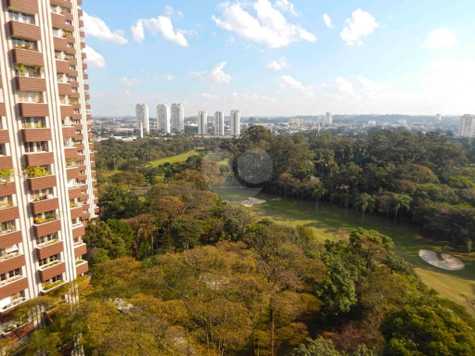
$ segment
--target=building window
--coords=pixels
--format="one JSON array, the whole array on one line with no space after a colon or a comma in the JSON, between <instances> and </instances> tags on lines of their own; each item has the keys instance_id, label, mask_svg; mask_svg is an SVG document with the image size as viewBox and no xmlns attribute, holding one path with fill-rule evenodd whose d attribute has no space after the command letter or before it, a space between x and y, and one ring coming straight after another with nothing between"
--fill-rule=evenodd
<instances>
[{"instance_id":1,"label":"building window","mask_svg":"<svg viewBox=\"0 0 475 356\"><path fill-rule=\"evenodd\" d=\"M48 146L48 142L44 141L40 142L29 142L25 143L25 152L28 153L32 153L49 152Z\"/></svg>"},{"instance_id":2,"label":"building window","mask_svg":"<svg viewBox=\"0 0 475 356\"><path fill-rule=\"evenodd\" d=\"M26 14L21 12L13 11L9 10L8 15L10 19L11 20L22 23L31 24L35 24L35 17L31 15Z\"/></svg>"},{"instance_id":3,"label":"building window","mask_svg":"<svg viewBox=\"0 0 475 356\"><path fill-rule=\"evenodd\" d=\"M32 196L34 202L46 200L51 199L54 197L54 192L52 188L48 188L50 189L44 189L36 191L34 193Z\"/></svg>"},{"instance_id":4,"label":"building window","mask_svg":"<svg viewBox=\"0 0 475 356\"><path fill-rule=\"evenodd\" d=\"M19 102L24 103L43 103L43 98L42 94L33 92L20 92L16 95L18 95L18 98Z\"/></svg>"},{"instance_id":5,"label":"building window","mask_svg":"<svg viewBox=\"0 0 475 356\"><path fill-rule=\"evenodd\" d=\"M39 266L42 267L52 264L53 264L59 261L60 259L60 254L56 254L58 255L54 255L47 258L41 259L39 262Z\"/></svg>"},{"instance_id":6,"label":"building window","mask_svg":"<svg viewBox=\"0 0 475 356\"><path fill-rule=\"evenodd\" d=\"M22 270L23 269L19 268L12 271L8 271L10 272L0 274L0 280L1 284L5 284L14 279L17 279L22 276Z\"/></svg>"},{"instance_id":7,"label":"building window","mask_svg":"<svg viewBox=\"0 0 475 356\"><path fill-rule=\"evenodd\" d=\"M46 119L44 118L40 118L33 117L29 118L23 118L22 121L22 127L26 129L39 128L46 128Z\"/></svg>"},{"instance_id":8,"label":"building window","mask_svg":"<svg viewBox=\"0 0 475 356\"><path fill-rule=\"evenodd\" d=\"M58 235L57 233L56 233L41 237L37 239L37 242L39 246L44 245L55 242L59 240Z\"/></svg>"},{"instance_id":9,"label":"building window","mask_svg":"<svg viewBox=\"0 0 475 356\"><path fill-rule=\"evenodd\" d=\"M9 208L13 206L13 201L12 196L2 196L4 197L0 197L0 209L4 209Z\"/></svg>"},{"instance_id":10,"label":"building window","mask_svg":"<svg viewBox=\"0 0 475 356\"><path fill-rule=\"evenodd\" d=\"M4 222L0 223L0 234L7 234L13 232L17 230L15 221L6 221L8 222Z\"/></svg>"},{"instance_id":11,"label":"building window","mask_svg":"<svg viewBox=\"0 0 475 356\"><path fill-rule=\"evenodd\" d=\"M14 48L19 49L23 49L32 50L36 51L38 47L36 42L32 41L28 41L26 40L13 38L12 40L13 46Z\"/></svg>"}]
</instances>

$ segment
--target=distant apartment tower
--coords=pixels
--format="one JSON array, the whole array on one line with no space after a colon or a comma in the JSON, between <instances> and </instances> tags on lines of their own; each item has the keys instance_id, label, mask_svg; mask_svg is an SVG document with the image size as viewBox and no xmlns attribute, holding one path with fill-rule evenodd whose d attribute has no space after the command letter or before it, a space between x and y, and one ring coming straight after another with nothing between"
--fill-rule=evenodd
<instances>
[{"instance_id":1,"label":"distant apartment tower","mask_svg":"<svg viewBox=\"0 0 475 356\"><path fill-rule=\"evenodd\" d=\"M439 112L436 116L436 120L440 122L441 120L442 122L442 116Z\"/></svg>"},{"instance_id":2,"label":"distant apartment tower","mask_svg":"<svg viewBox=\"0 0 475 356\"><path fill-rule=\"evenodd\" d=\"M176 103L171 105L171 131L175 133L183 133L184 131L184 105L182 104Z\"/></svg>"},{"instance_id":3,"label":"distant apartment tower","mask_svg":"<svg viewBox=\"0 0 475 356\"><path fill-rule=\"evenodd\" d=\"M475 115L465 115L461 117L460 124L460 129L459 133L461 137L470 138L474 138L475 136Z\"/></svg>"},{"instance_id":4,"label":"distant apartment tower","mask_svg":"<svg viewBox=\"0 0 475 356\"><path fill-rule=\"evenodd\" d=\"M329 126L333 125L333 117L331 113L329 112L327 112L325 116L324 123L324 125Z\"/></svg>"},{"instance_id":5,"label":"distant apartment tower","mask_svg":"<svg viewBox=\"0 0 475 356\"><path fill-rule=\"evenodd\" d=\"M162 133L166 134L170 134L171 132L170 110L168 106L168 105L163 104L159 104L157 107L157 114L158 128Z\"/></svg>"},{"instance_id":6,"label":"distant apartment tower","mask_svg":"<svg viewBox=\"0 0 475 356\"><path fill-rule=\"evenodd\" d=\"M208 118L207 112L203 111L200 111L198 114L198 134L201 135L206 135L208 132L208 122L207 118Z\"/></svg>"},{"instance_id":7,"label":"distant apartment tower","mask_svg":"<svg viewBox=\"0 0 475 356\"><path fill-rule=\"evenodd\" d=\"M241 132L241 118L240 111L238 110L233 110L235 111L231 111L231 135L235 137L239 137Z\"/></svg>"},{"instance_id":8,"label":"distant apartment tower","mask_svg":"<svg viewBox=\"0 0 475 356\"><path fill-rule=\"evenodd\" d=\"M4 313L28 300L49 292L87 272L88 264L84 259L87 249L82 240L87 222L96 215L95 160L89 99L87 66L85 62L84 22L79 0L5 0L0 3L0 260L0 313Z\"/></svg>"},{"instance_id":9,"label":"distant apartment tower","mask_svg":"<svg viewBox=\"0 0 475 356\"><path fill-rule=\"evenodd\" d=\"M289 128L296 129L301 129L304 125L304 119L300 118L290 118L288 121Z\"/></svg>"},{"instance_id":10,"label":"distant apartment tower","mask_svg":"<svg viewBox=\"0 0 475 356\"><path fill-rule=\"evenodd\" d=\"M150 133L150 121L149 110L148 105L144 104L137 104L136 107L136 116L139 133L140 137L143 138L145 134L149 135Z\"/></svg>"},{"instance_id":11,"label":"distant apartment tower","mask_svg":"<svg viewBox=\"0 0 475 356\"><path fill-rule=\"evenodd\" d=\"M215 121L214 125L215 135L218 136L225 136L225 123L224 116L223 112L219 112L219 111L215 113Z\"/></svg>"}]
</instances>

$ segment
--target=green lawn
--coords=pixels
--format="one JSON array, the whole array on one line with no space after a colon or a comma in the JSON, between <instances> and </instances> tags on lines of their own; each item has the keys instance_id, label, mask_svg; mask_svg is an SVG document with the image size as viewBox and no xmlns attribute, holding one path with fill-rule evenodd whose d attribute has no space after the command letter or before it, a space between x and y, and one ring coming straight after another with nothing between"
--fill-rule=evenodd
<instances>
[{"instance_id":1,"label":"green lawn","mask_svg":"<svg viewBox=\"0 0 475 356\"><path fill-rule=\"evenodd\" d=\"M256 196L267 201L267 203L248 209L259 217L264 217L272 220L277 223L289 226L304 226L310 228L318 240L341 238L346 238L351 230L358 227L362 227L377 230L391 237L395 242L397 251L411 263L424 283L438 292L443 296L466 307L471 314L475 315L475 253L470 256L464 254L455 254L465 261L466 267L463 271L455 272L449 272L441 271L428 265L419 258L418 251L423 248L433 248L437 245L421 237L415 228L403 223L396 223L387 218L370 216L362 218L360 214L332 206L322 205L317 209L314 203L273 197L261 194L256 190L229 188L222 188L217 191L225 200L239 202L251 196Z\"/></svg>"},{"instance_id":2,"label":"green lawn","mask_svg":"<svg viewBox=\"0 0 475 356\"><path fill-rule=\"evenodd\" d=\"M163 165L168 163L171 164L181 163L186 161L189 158L193 156L198 155L198 152L195 150L190 150L192 151L185 152L181 154L164 158L157 160L149 162L146 166L148 168L155 168Z\"/></svg>"}]
</instances>

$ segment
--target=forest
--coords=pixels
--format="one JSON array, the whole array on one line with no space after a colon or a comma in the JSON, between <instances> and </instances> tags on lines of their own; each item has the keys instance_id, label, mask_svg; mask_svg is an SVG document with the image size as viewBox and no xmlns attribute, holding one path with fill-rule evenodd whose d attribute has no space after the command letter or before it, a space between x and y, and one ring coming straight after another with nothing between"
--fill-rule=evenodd
<instances>
[{"instance_id":1,"label":"forest","mask_svg":"<svg viewBox=\"0 0 475 356\"><path fill-rule=\"evenodd\" d=\"M146 163L152 160L198 148L209 149L219 148L231 152L236 161L245 153L252 167L259 167L264 151L272 159L271 180L259 183L267 192L319 202L325 201L360 210L362 214L377 214L419 225L429 235L469 250L473 241L475 200L468 197L475 192L472 146L438 136L386 131L372 133L365 137L337 137L309 134L290 136L273 136L263 128L250 128L239 141L194 141L180 137L177 142L100 143L98 155L101 218L88 226L86 237L91 276L73 286L80 292L80 302L74 305L61 303L52 294L34 301L33 305L48 310L43 327L34 332L27 343L12 353L25 354L61 355L79 347L88 355L285 355L300 356L451 355L475 356L475 320L461 307L440 297L421 282L408 263L397 254L390 238L374 230L356 229L344 240L316 241L305 227L292 228L254 217L244 209L226 202L209 190L210 178L203 173L200 156L191 157L186 162L151 168ZM18 317L24 317L29 305L17 310ZM237 175L244 174L237 164L233 163Z\"/></svg>"},{"instance_id":2,"label":"forest","mask_svg":"<svg viewBox=\"0 0 475 356\"><path fill-rule=\"evenodd\" d=\"M251 160L260 161L264 152L273 161L270 179L260 184L266 192L274 194L319 202L324 201L350 209L358 210L363 214L380 214L392 219L410 222L420 227L422 233L428 238L443 242L470 252L475 239L475 143L461 141L436 133L423 134L400 130L375 130L366 135L347 136L317 135L311 133L288 136L274 136L267 130L261 127L253 127L246 131L239 141L228 144L228 149L233 152L236 161L244 154Z\"/></svg>"}]
</instances>

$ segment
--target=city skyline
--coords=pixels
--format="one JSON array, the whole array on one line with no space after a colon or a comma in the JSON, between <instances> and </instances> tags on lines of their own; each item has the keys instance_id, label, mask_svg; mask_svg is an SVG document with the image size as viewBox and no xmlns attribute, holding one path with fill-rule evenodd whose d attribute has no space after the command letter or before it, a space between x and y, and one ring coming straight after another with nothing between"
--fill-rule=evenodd
<instances>
[{"instance_id":1,"label":"city skyline","mask_svg":"<svg viewBox=\"0 0 475 356\"><path fill-rule=\"evenodd\" d=\"M459 1L456 7L441 0L432 1L424 0L411 5L411 12L406 11L410 2L404 1L397 4L375 4L365 0L331 4L323 2L265 0L238 2L203 1L199 4L181 1L161 1L137 4L126 1L115 3L106 0L99 2L85 2L85 22L92 82L93 111L97 115L128 115L136 101L151 105L156 102L184 102L189 112L204 110L212 113L217 106L227 112L238 106L244 115L311 115L328 111L337 114L380 114L384 113L460 115L475 112L475 102L470 98L469 91L475 84L475 47L471 43L471 14L475 9L475 4L467 0ZM153 53L166 53L159 56Z\"/></svg>"}]
</instances>

